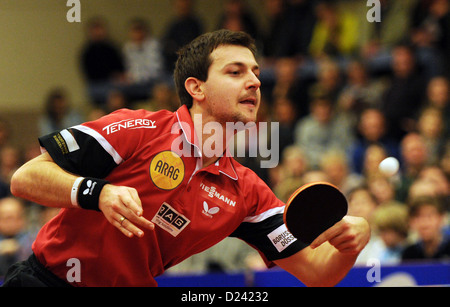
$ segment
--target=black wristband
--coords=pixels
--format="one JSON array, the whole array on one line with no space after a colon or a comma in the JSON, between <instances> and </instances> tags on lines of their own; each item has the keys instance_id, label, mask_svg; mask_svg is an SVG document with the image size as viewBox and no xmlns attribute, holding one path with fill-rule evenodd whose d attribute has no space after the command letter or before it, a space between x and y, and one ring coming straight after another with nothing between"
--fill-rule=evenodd
<instances>
[{"instance_id":1,"label":"black wristband","mask_svg":"<svg viewBox=\"0 0 450 307\"><path fill-rule=\"evenodd\" d=\"M77 199L78 203L81 208L91 210L100 211L99 206L99 199L101 191L104 185L108 184L109 182L105 180L96 178L86 177L81 183L78 189Z\"/></svg>"}]
</instances>

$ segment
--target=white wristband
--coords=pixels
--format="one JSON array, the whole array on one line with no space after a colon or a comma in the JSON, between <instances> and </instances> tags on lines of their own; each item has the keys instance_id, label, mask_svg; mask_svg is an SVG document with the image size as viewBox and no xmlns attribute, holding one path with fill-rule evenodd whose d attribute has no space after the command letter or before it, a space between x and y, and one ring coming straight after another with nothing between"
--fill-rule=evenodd
<instances>
[{"instance_id":1,"label":"white wristband","mask_svg":"<svg viewBox=\"0 0 450 307\"><path fill-rule=\"evenodd\" d=\"M71 202L73 206L78 208L81 206L79 206L77 198L78 194L78 190L81 183L85 178L83 177L78 177L75 181L72 187L71 194Z\"/></svg>"}]
</instances>

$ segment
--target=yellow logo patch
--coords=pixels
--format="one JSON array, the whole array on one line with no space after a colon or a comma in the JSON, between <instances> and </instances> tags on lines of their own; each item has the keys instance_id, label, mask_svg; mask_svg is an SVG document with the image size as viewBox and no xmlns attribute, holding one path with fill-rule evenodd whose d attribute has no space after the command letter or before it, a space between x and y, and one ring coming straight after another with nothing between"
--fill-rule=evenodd
<instances>
[{"instance_id":1,"label":"yellow logo patch","mask_svg":"<svg viewBox=\"0 0 450 307\"><path fill-rule=\"evenodd\" d=\"M184 163L179 155L171 151L164 151L157 154L152 160L150 164L150 175L153 183L159 188L165 190L171 190L179 186L184 179L185 171Z\"/></svg>"}]
</instances>

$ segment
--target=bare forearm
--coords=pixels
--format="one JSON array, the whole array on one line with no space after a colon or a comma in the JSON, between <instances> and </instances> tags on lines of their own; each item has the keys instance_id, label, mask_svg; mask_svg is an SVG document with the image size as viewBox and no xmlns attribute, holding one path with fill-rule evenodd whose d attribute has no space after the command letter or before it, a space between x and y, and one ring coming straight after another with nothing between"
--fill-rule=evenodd
<instances>
[{"instance_id":1,"label":"bare forearm","mask_svg":"<svg viewBox=\"0 0 450 307\"><path fill-rule=\"evenodd\" d=\"M11 183L11 191L15 196L27 199L42 205L50 207L69 208L74 208L71 198L72 188L78 176L67 172L59 167L52 159L49 154L45 153L23 165L13 176ZM102 211L108 221L128 237L142 237L143 233L142 229L154 230L154 224L142 216L142 204L139 198L137 191L133 188L122 186L115 186L111 184L106 184L101 190L98 200L98 209ZM77 207L91 209L78 203Z\"/></svg>"},{"instance_id":2,"label":"bare forearm","mask_svg":"<svg viewBox=\"0 0 450 307\"><path fill-rule=\"evenodd\" d=\"M358 255L359 254L345 254L340 252L327 242L313 250L310 256L311 258L311 263L314 263L315 267L314 271L316 272L318 281L320 281L319 286L333 286L339 283L347 274L354 264Z\"/></svg>"},{"instance_id":3,"label":"bare forearm","mask_svg":"<svg viewBox=\"0 0 450 307\"><path fill-rule=\"evenodd\" d=\"M295 276L307 286L333 286L341 281L352 267L356 259L357 255L347 255L341 253L327 242L314 249L307 247L296 254L284 259L276 260L275 263Z\"/></svg>"},{"instance_id":4,"label":"bare forearm","mask_svg":"<svg viewBox=\"0 0 450 307\"><path fill-rule=\"evenodd\" d=\"M13 176L11 182L11 191L15 196L23 198L42 205L51 207L68 208L74 207L71 203L71 188L77 176L76 176L65 171L55 164L49 155L46 153L24 164Z\"/></svg>"}]
</instances>

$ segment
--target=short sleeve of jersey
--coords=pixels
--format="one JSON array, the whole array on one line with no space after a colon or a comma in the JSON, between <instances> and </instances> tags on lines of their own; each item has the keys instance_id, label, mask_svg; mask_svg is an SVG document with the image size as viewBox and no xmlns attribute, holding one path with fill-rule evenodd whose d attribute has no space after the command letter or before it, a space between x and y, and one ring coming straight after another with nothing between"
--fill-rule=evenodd
<instances>
[{"instance_id":1,"label":"short sleeve of jersey","mask_svg":"<svg viewBox=\"0 0 450 307\"><path fill-rule=\"evenodd\" d=\"M252 188L253 193L257 193L256 199L258 200L257 211L251 216L245 218L243 222L230 236L240 238L258 250L263 257L267 262L288 257L296 253L306 247L307 245L293 236L287 229L283 219L284 205L262 181L258 180L258 184Z\"/></svg>"},{"instance_id":2,"label":"short sleeve of jersey","mask_svg":"<svg viewBox=\"0 0 450 307\"><path fill-rule=\"evenodd\" d=\"M114 168L125 160L137 147L141 138L142 131L147 129L130 129L135 127L148 126L152 124L152 120L144 117L143 110L135 111L122 109L96 120L49 134L39 138L40 145L47 151L58 165L67 171L78 175L99 178L105 178ZM127 130L126 136L122 131Z\"/></svg>"}]
</instances>

